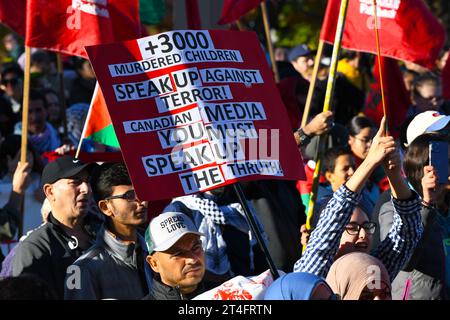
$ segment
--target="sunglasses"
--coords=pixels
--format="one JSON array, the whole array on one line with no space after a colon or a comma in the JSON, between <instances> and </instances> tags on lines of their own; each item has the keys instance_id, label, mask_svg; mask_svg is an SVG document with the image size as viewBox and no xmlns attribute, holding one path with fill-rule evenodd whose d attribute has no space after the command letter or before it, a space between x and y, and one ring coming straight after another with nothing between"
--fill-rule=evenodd
<instances>
[{"instance_id":1,"label":"sunglasses","mask_svg":"<svg viewBox=\"0 0 450 320\"><path fill-rule=\"evenodd\" d=\"M134 190L130 190L125 193L120 195L116 195L105 198L104 200L121 199L123 199L129 202L132 202L138 200L138 199Z\"/></svg>"},{"instance_id":2,"label":"sunglasses","mask_svg":"<svg viewBox=\"0 0 450 320\"><path fill-rule=\"evenodd\" d=\"M11 84L13 86L17 85L19 81L19 79L17 78L13 78L9 79L3 79L1 80L1 84L5 86L9 84Z\"/></svg>"}]
</instances>

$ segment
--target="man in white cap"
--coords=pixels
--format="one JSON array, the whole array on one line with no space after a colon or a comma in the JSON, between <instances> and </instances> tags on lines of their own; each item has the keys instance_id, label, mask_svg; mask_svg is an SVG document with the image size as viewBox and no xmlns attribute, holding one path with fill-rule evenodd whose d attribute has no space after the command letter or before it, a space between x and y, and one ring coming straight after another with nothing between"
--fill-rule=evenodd
<instances>
[{"instance_id":1,"label":"man in white cap","mask_svg":"<svg viewBox=\"0 0 450 320\"><path fill-rule=\"evenodd\" d=\"M413 140L424 133L435 132L442 130L448 127L450 122L450 115L444 115L436 111L425 111L415 116L408 126L406 135L408 145L412 143Z\"/></svg>"},{"instance_id":2,"label":"man in white cap","mask_svg":"<svg viewBox=\"0 0 450 320\"><path fill-rule=\"evenodd\" d=\"M145 238L149 254L146 259L148 263L154 272L153 281L149 294L143 299L150 300L189 300L209 289L214 286L206 286L203 281L205 270L205 257L200 238L203 234L199 233L193 222L187 215L177 212L167 212L159 215L150 222L145 234Z\"/></svg>"}]
</instances>

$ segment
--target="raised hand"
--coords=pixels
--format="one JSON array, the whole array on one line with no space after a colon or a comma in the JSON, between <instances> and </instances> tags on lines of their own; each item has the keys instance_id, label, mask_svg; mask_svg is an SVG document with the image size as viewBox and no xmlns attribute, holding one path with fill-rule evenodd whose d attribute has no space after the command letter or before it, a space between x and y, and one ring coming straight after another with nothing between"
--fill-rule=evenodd
<instances>
[{"instance_id":1,"label":"raised hand","mask_svg":"<svg viewBox=\"0 0 450 320\"><path fill-rule=\"evenodd\" d=\"M308 136L321 135L327 132L332 128L334 124L333 119L333 112L329 111L325 112L323 112L318 114L303 128L303 132Z\"/></svg>"},{"instance_id":2,"label":"raised hand","mask_svg":"<svg viewBox=\"0 0 450 320\"><path fill-rule=\"evenodd\" d=\"M424 175L421 181L422 188L423 192L423 201L429 204L434 204L436 200L435 198L436 194L436 190L439 186L438 178L434 169L433 166L426 166L424 168L423 167Z\"/></svg>"},{"instance_id":3,"label":"raised hand","mask_svg":"<svg viewBox=\"0 0 450 320\"><path fill-rule=\"evenodd\" d=\"M367 156L364 162L366 162L372 165L378 165L387 157L396 151L396 146L394 138L391 136L384 136L385 118L383 117L381 121L379 129L373 140Z\"/></svg>"},{"instance_id":4,"label":"raised hand","mask_svg":"<svg viewBox=\"0 0 450 320\"><path fill-rule=\"evenodd\" d=\"M397 147L395 150L386 157L385 158L382 163L384 169L387 175L390 175L395 173L397 174L401 174L402 165L399 150Z\"/></svg>"}]
</instances>

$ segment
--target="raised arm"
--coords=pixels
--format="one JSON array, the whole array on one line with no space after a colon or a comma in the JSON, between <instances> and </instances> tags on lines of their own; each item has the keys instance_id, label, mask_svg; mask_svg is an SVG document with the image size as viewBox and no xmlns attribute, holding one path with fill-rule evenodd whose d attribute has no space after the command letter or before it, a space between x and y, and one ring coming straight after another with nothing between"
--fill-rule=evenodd
<instances>
[{"instance_id":1,"label":"raised arm","mask_svg":"<svg viewBox=\"0 0 450 320\"><path fill-rule=\"evenodd\" d=\"M305 251L301 258L296 263L294 267L294 272L306 272L325 277L333 261L339 246L340 239L356 205L358 204L360 193L371 174L384 158L395 150L395 143L393 137L383 137L380 129L375 136L367 157L357 169L351 178L335 192L324 210L321 214L316 229L313 230ZM380 128L384 127L384 118L381 123Z\"/></svg>"},{"instance_id":2,"label":"raised arm","mask_svg":"<svg viewBox=\"0 0 450 320\"><path fill-rule=\"evenodd\" d=\"M381 260L385 266L392 280L393 280L400 270L410 259L419 240L423 232L423 228L421 216L421 207L418 195L410 189L406 181L401 174L401 163L399 153L396 149L382 164L391 186L393 214L393 222L386 237L373 252L372 254Z\"/></svg>"}]
</instances>

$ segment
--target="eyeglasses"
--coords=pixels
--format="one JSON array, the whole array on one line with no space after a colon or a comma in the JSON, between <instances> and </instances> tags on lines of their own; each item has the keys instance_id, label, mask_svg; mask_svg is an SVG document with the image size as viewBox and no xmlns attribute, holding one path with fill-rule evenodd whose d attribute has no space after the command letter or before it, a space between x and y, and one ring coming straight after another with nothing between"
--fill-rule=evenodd
<instances>
[{"instance_id":1,"label":"eyeglasses","mask_svg":"<svg viewBox=\"0 0 450 320\"><path fill-rule=\"evenodd\" d=\"M372 235L375 233L377 224L373 222L366 222L362 224L361 225L355 222L350 222L350 223L346 225L345 229L348 234L353 235L358 235L362 227L364 229L366 233Z\"/></svg>"},{"instance_id":2,"label":"eyeglasses","mask_svg":"<svg viewBox=\"0 0 450 320\"><path fill-rule=\"evenodd\" d=\"M373 139L374 138L359 138L355 136L354 137L355 139L360 141L364 144L372 143Z\"/></svg>"},{"instance_id":3,"label":"eyeglasses","mask_svg":"<svg viewBox=\"0 0 450 320\"><path fill-rule=\"evenodd\" d=\"M120 195L116 195L105 198L104 200L121 199L127 200L128 202L132 202L138 200L137 196L136 195L135 190L130 190L125 193Z\"/></svg>"},{"instance_id":4,"label":"eyeglasses","mask_svg":"<svg viewBox=\"0 0 450 320\"><path fill-rule=\"evenodd\" d=\"M1 84L5 86L9 84L11 84L13 86L17 85L19 81L19 79L17 78L13 78L9 79L3 79L1 80Z\"/></svg>"}]
</instances>

